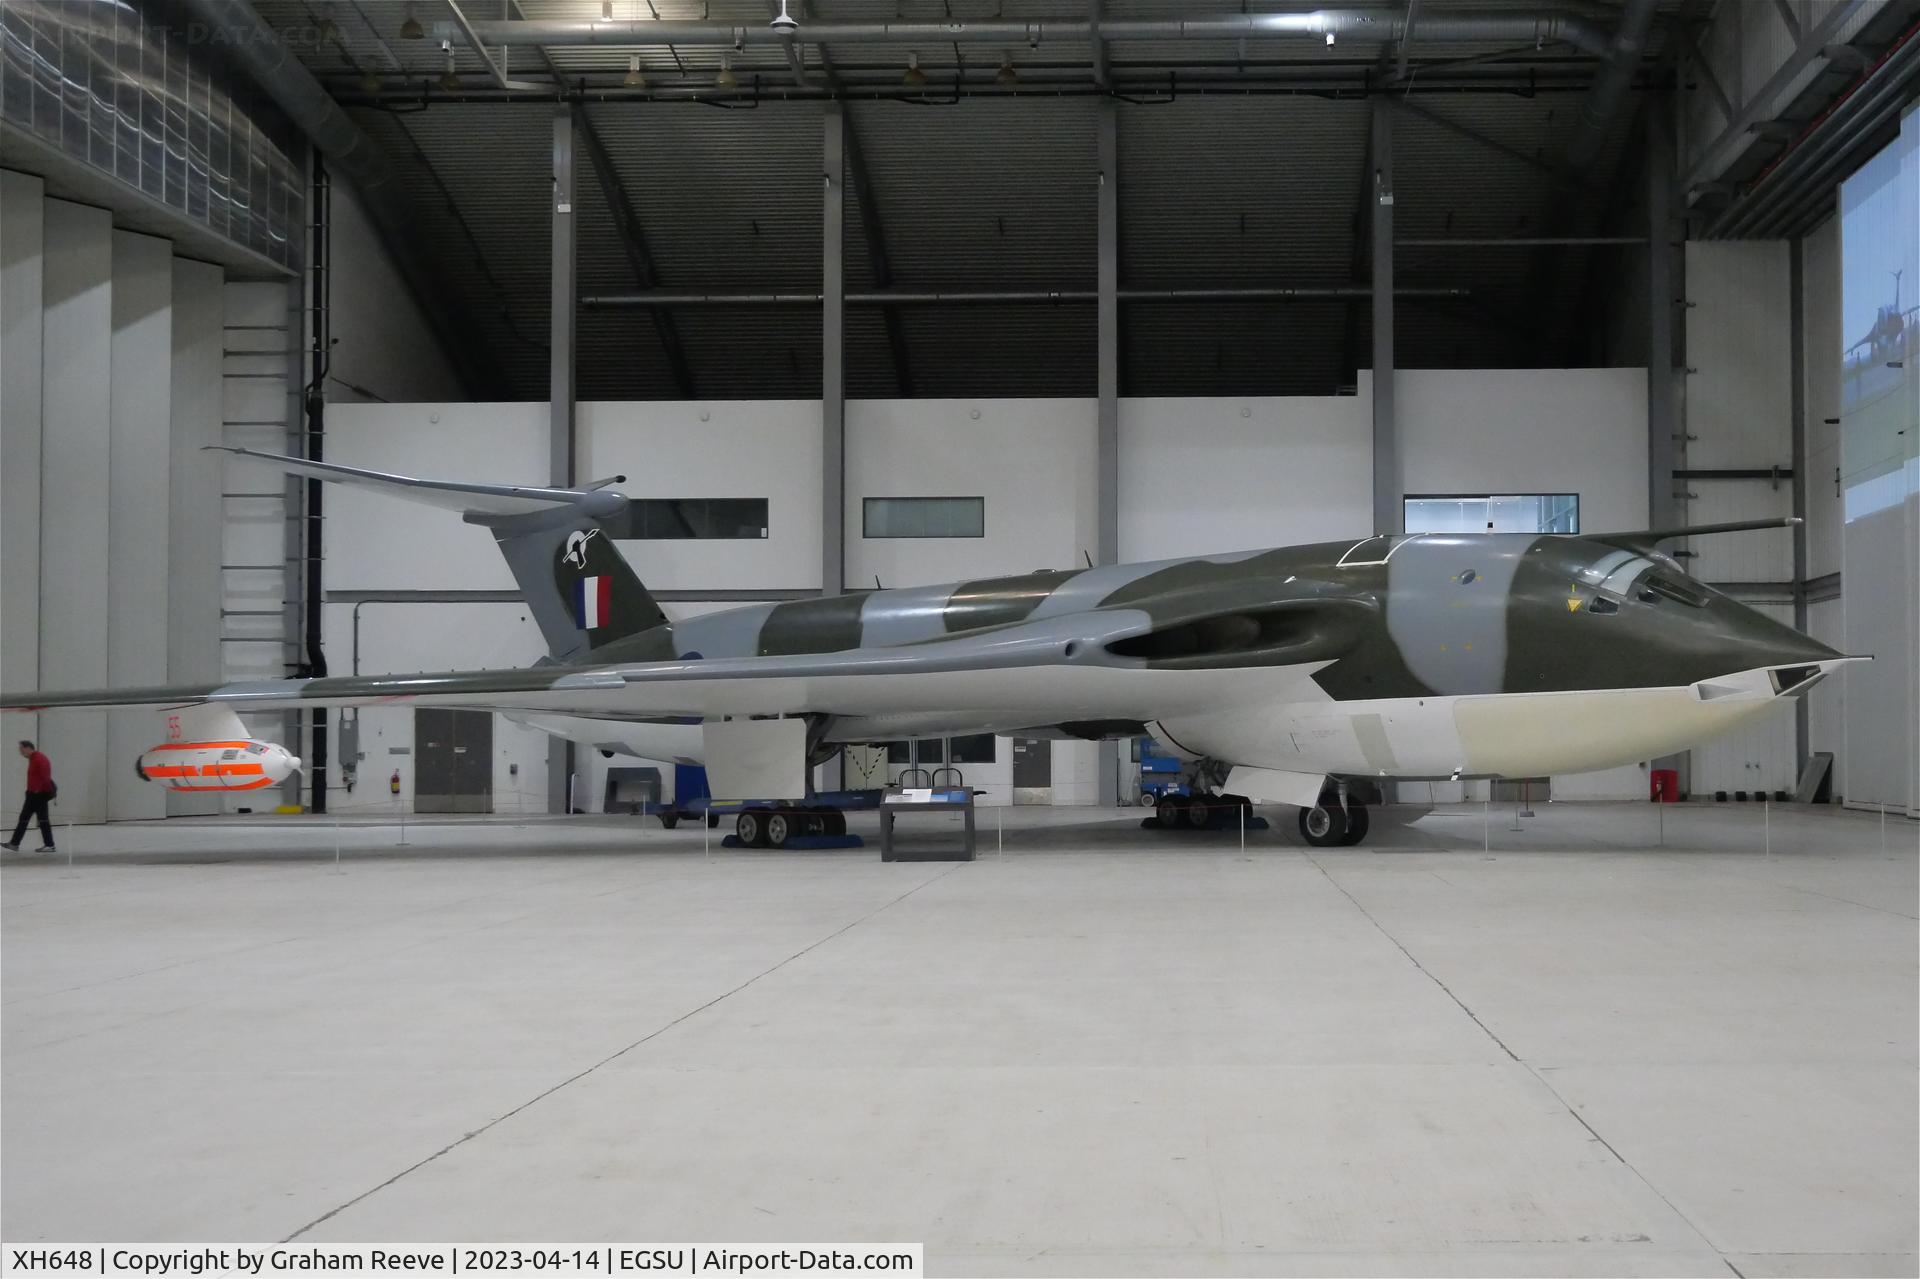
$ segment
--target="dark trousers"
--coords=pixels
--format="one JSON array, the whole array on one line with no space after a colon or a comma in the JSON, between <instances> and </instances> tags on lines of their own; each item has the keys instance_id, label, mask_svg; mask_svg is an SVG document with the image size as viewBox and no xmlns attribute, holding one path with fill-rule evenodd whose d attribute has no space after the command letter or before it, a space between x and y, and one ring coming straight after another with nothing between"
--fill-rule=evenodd
<instances>
[{"instance_id":1,"label":"dark trousers","mask_svg":"<svg viewBox=\"0 0 1920 1279\"><path fill-rule=\"evenodd\" d=\"M10 842L17 845L24 835L30 822L36 817L44 846L51 846L54 842L49 813L50 795L45 793L27 792L21 812Z\"/></svg>"}]
</instances>

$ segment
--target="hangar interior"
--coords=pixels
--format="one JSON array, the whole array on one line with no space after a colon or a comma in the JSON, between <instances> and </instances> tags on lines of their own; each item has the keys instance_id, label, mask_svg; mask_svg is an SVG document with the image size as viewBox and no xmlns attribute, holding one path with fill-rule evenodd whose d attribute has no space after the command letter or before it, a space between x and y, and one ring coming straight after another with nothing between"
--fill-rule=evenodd
<instances>
[{"instance_id":1,"label":"hangar interior","mask_svg":"<svg viewBox=\"0 0 1920 1279\"><path fill-rule=\"evenodd\" d=\"M513 1158L371 1199L336 1223L374 1238L422 1224L484 1236L503 1202L531 1202L548 1238L614 1230L618 1184L672 1182L717 1125L723 1166L810 1176L803 1138L763 1151L724 1118L788 1126L808 1095L918 1174L908 1128L952 1087L987 1082L930 1141L982 1124L950 1168L978 1193L962 1214L835 1163L872 1214L806 1196L780 1230L944 1239L950 1270L1410 1272L1913 1273L1913 819L1920 819L1920 0L1407 0L1381 5L1090 0L7 0L0 27L0 686L11 692L532 667L548 650L491 537L454 514L298 480L215 446L283 453L441 481L576 486L619 475L633 515L611 538L672 618L887 588L1408 532L1612 532L1799 517L1801 524L1678 543L1686 573L1845 654L1868 655L1769 716L1682 755L1510 785L1473 779L1401 782L1386 797L1425 807L1587 801L1564 838L1637 860L1561 863L1522 836L1438 835L1399 861L1246 869L1221 846L1190 866L1110 821L1144 780L1126 741L925 739L819 765L820 786L951 760L983 806L1025 807L1031 879L895 881L840 859L703 872L701 838L541 815L601 814L612 771L641 763L484 713L423 729L420 708L248 714L248 728L308 761L274 797L165 791L129 766L155 738L148 711L9 713L57 764L60 820L116 897L96 918L59 880L9 869L10 1080L40 1116L8 1125L8 1237L299 1235L579 1062L537 1041L621 1007L620 1029L580 1036L593 1070L651 1041L625 1028L732 996L876 915L883 923L784 1007L754 1007L638 1077L599 1076L617 1131L662 1152L575 1178L596 1107L524 1141L580 1198L524 1200ZM348 973L345 1016L324 989L340 948L413 946L399 912L363 924L352 878L326 883L308 920L268 883L192 866L152 899L130 868L263 844L337 860L343 837L358 883L439 940L499 927L503 949L435 949L439 988L403 967ZM265 1174L220 1140L197 1156L206 1202L138 1189L161 1139L57 1153L68 1137L187 1098L154 1132L264 1130L327 1152L300 1175ZM506 908L564 892L513 852L528 841L580 854L578 892L645 895L690 916L637 948L604 902L574 936ZM1292 1204L1326 1195L1332 1227L1275 1234L1261 1147L1234 1139L1275 1053L1293 1066L1261 1142L1315 1133ZM1072 1193L1101 1163L1038 1153L1104 1130L1118 1169L1211 1133L1236 1184ZM732 1210L765 1187L745 1173L722 1189L693 1177L644 1217L659 1231L773 1231ZM1348 1148L1453 1187L1384 1234L1354 1205L1400 1193L1324 1175ZM1461 1037L1469 1000L1350 955L1377 930L1407 960L1425 940L1511 1022ZM461 1082L386 1126L399 1084L335 1040L387 1046ZM1618 1166L1513 1116L1535 1103L1618 1121ZM1650 785L1677 775L1699 863L1646 846ZM265 1039L243 1045L221 1016L133 1034L150 998L263 1018ZM150 1060L116 1101L95 1059L66 1051L67 1030ZM996 1141L1056 1178L1038 1200L996 1199ZM419 827L420 859L387 859L383 822L449 811L515 820ZM1509 857L1455 914L1408 878L1470 871ZM981 996L961 965L1036 1019L934 1021ZM350 1085L296 1121L299 1056ZM900 891L961 894L956 914L888 921ZM1753 801L1791 796L1828 755L1818 803L1752 820ZM690 1108L665 1134L631 1119L653 1086ZM1325 997L1224 980L1270 965L1312 978ZM471 909L444 895L462 850L492 896ZM1315 1088L1327 1080L1369 1122L1325 1130ZM437 988L485 1012L445 1049ZM204 1053L231 1053L247 1115L226 1109ZM823 1051L786 1017L861 1028L851 1047ZM281 944L264 973L213 972L219 954ZM1117 1055L1138 1071L1114 1093L1072 1082ZM1537 1180L1514 1244L1493 1201ZM228 928L196 912L228 893L262 922ZM1409 1033L1347 1037L1355 1007L1391 1017ZM1091 891L1083 877L1110 843L1128 862ZM259 824L277 800L337 821ZM1722 1173L1742 1160L1764 1173L1749 1203ZM662 855L624 869L601 856L635 840ZM888 967L900 955L942 974L924 990ZM1132 994L1097 955L1141 964ZM7 750L0 777L18 795L26 762ZM1087 986L1033 993L1042 968ZM499 1078L459 1073L498 1047ZM175 947L186 974L145 985ZM761 1076L786 1051L808 1078ZM73 1190L110 1185L105 1217ZM1555 1062L1591 1072L1557 1092Z\"/></svg>"},{"instance_id":2,"label":"hangar interior","mask_svg":"<svg viewBox=\"0 0 1920 1279\"><path fill-rule=\"evenodd\" d=\"M1076 565L1272 546L1409 527L1403 499L1572 494L1576 529L1597 531L1803 514L1805 527L1693 544L1692 573L1846 651L1913 651L1913 529L1849 540L1845 496L1879 461L1841 455L1847 371L1840 179L1899 136L1909 60L1906 4L1599 4L1557 15L1436 2L1401 40L1381 39L1391 11L1324 37L1278 25L1220 39L1193 20L1169 37L1151 4L1106 13L1117 38L1094 40L1033 4L970 12L849 4L809 16L848 41L767 43L760 5L614 9L615 22L686 22L686 44L626 44L565 29L582 15L555 0L553 43L502 27L484 63L451 10L277 0L249 9L124 10L105 28L66 5L8 7L6 686L78 686L529 663L540 646L496 554L458 523L349 491L311 520L306 488L237 458L217 469L193 450L221 442L448 479L573 482L622 473L630 496L674 500L672 524L619 543L671 612ZM1810 752L1833 754L1832 796L1918 812L1913 663L1887 660L1827 682L1804 707L1676 761L1691 796L1793 792ZM159 795L125 768L144 725L101 716L52 716L41 731L68 765L63 805L80 821L207 810L208 797ZM515 809L600 804L607 760L500 721L483 803ZM410 713L369 710L320 776L331 808L400 808L413 802ZM1034 746L1054 804L1114 802L1137 784L1128 753L1070 741ZM894 498L948 498L963 537L876 526ZM1645 767L1552 779L1562 798L1644 798ZM962 754L985 803L1012 799L1012 741ZM321 435L307 419L315 329L328 345ZM1485 785L1421 786L1422 798L1475 799ZM1849 553L1875 604L1843 591ZM1465 511L1423 503L1415 532ZM280 50L285 76L261 75L258 49Z\"/></svg>"}]
</instances>

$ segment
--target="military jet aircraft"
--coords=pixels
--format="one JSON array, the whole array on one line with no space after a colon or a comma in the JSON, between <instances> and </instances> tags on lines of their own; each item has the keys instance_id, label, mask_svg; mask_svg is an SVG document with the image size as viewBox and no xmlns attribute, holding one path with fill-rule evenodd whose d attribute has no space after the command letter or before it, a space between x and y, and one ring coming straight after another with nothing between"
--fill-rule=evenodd
<instances>
[{"instance_id":1,"label":"military jet aircraft","mask_svg":"<svg viewBox=\"0 0 1920 1279\"><path fill-rule=\"evenodd\" d=\"M452 509L493 533L550 648L550 662L523 669L276 680L209 686L4 694L4 708L226 706L243 710L407 704L490 709L601 748L707 764L716 796L791 799L799 816L809 767L846 743L982 733L1112 740L1149 733L1193 768L1194 796L1169 800L1161 822L1201 825L1220 808L1257 801L1294 805L1309 844L1356 844L1368 830L1366 801L1384 780L1526 777L1609 768L1682 750L1764 713L1851 659L1693 580L1657 545L1676 537L1780 526L1791 519L1603 535L1411 534L855 593L737 609L671 622L615 547L604 525L627 505L611 478L578 489L440 482L233 449L301 476L366 487Z\"/></svg>"}]
</instances>

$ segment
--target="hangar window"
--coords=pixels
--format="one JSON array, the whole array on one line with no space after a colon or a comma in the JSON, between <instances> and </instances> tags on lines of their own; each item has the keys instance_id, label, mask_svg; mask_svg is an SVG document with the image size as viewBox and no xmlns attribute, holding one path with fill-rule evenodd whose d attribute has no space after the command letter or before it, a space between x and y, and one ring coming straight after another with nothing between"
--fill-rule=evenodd
<instances>
[{"instance_id":1,"label":"hangar window","mask_svg":"<svg viewBox=\"0 0 1920 1279\"><path fill-rule=\"evenodd\" d=\"M629 500L624 527L609 528L616 538L658 540L720 539L765 539L768 535L768 501L763 498L638 498Z\"/></svg>"},{"instance_id":2,"label":"hangar window","mask_svg":"<svg viewBox=\"0 0 1920 1279\"><path fill-rule=\"evenodd\" d=\"M1576 493L1553 494L1444 494L1407 496L1404 501L1405 529L1410 533L1532 533L1577 534L1579 530L1579 499Z\"/></svg>"},{"instance_id":3,"label":"hangar window","mask_svg":"<svg viewBox=\"0 0 1920 1279\"><path fill-rule=\"evenodd\" d=\"M977 496L953 496L949 497L870 497L863 500L863 536L870 538L976 538L984 537L984 498Z\"/></svg>"}]
</instances>

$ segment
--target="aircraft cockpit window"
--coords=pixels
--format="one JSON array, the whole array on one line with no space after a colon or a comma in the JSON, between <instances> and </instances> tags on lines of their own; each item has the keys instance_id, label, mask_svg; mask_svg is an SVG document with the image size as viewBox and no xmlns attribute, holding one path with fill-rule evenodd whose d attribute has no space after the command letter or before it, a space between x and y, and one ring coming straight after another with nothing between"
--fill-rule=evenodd
<instances>
[{"instance_id":1,"label":"aircraft cockpit window","mask_svg":"<svg viewBox=\"0 0 1920 1279\"><path fill-rule=\"evenodd\" d=\"M1654 573L1646 576L1643 598L1647 592L1692 607L1705 607L1708 598L1697 586L1662 574Z\"/></svg>"},{"instance_id":2,"label":"aircraft cockpit window","mask_svg":"<svg viewBox=\"0 0 1920 1279\"><path fill-rule=\"evenodd\" d=\"M1610 615L1619 613L1619 604L1615 601L1604 596L1595 596L1589 601L1588 608L1589 612L1600 615Z\"/></svg>"}]
</instances>

